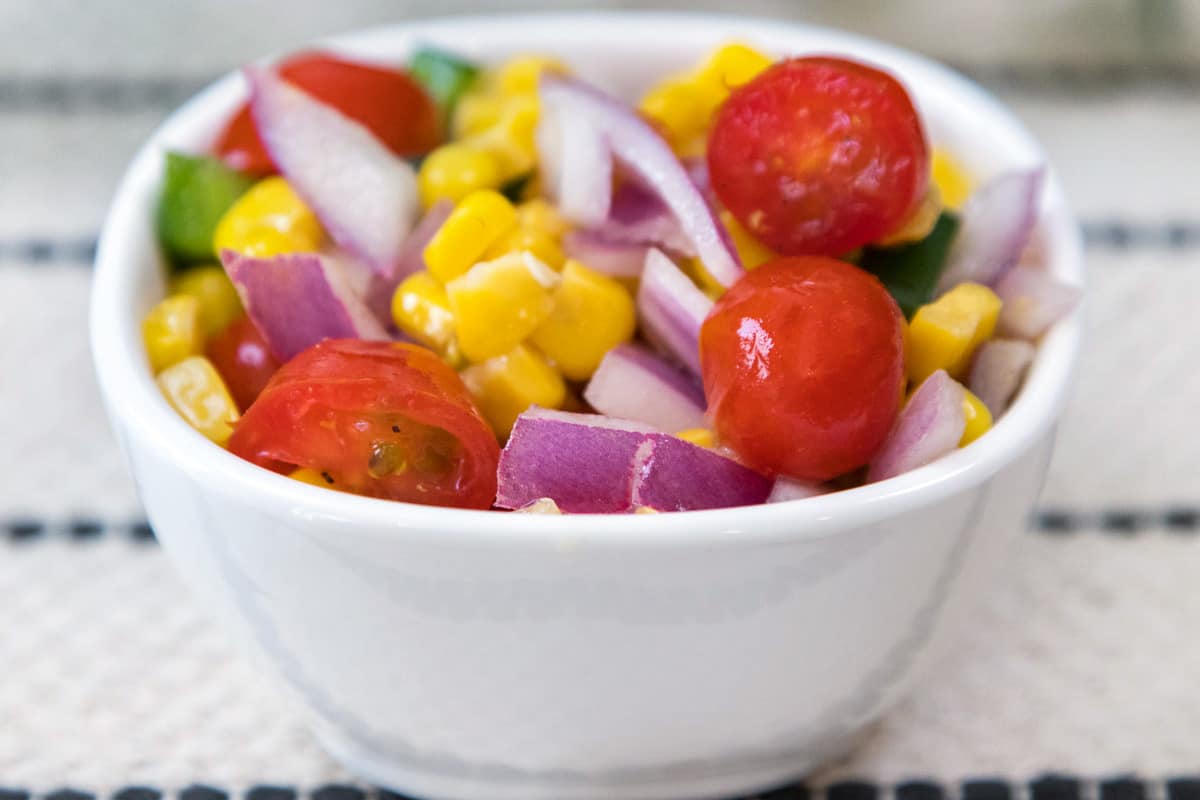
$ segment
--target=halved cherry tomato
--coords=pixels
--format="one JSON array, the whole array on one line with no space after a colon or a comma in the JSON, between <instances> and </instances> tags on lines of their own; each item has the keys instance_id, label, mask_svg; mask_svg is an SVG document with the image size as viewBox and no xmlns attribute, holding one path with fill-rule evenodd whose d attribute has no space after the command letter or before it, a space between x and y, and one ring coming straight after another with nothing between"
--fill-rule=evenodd
<instances>
[{"instance_id":1,"label":"halved cherry tomato","mask_svg":"<svg viewBox=\"0 0 1200 800\"><path fill-rule=\"evenodd\" d=\"M865 464L881 445L897 417L903 378L903 316L895 301L876 277L852 265L828 257L779 258L747 274L722 296L702 326L700 343L703 380L710 413L719 437L750 465L764 472L809 480L827 480Z\"/></svg>"},{"instance_id":2,"label":"halved cherry tomato","mask_svg":"<svg viewBox=\"0 0 1200 800\"><path fill-rule=\"evenodd\" d=\"M228 446L233 453L267 468L289 472L298 466L320 472L334 488L369 496L433 505L487 509L496 495L499 445L457 374L431 351L411 344L343 339L327 340L305 350L284 365L238 422Z\"/></svg>"},{"instance_id":3,"label":"halved cherry tomato","mask_svg":"<svg viewBox=\"0 0 1200 800\"><path fill-rule=\"evenodd\" d=\"M781 61L733 92L720 109L709 138L708 160L713 188L720 200L748 230L775 251L785 255L813 254L839 256L879 239L899 228L917 207L927 191L930 172L929 152L920 119L905 88L892 75L856 62L830 57L809 57Z\"/></svg>"},{"instance_id":4,"label":"halved cherry tomato","mask_svg":"<svg viewBox=\"0 0 1200 800\"><path fill-rule=\"evenodd\" d=\"M251 320L245 316L241 316L215 335L206 346L206 354L224 380L239 408L243 411L251 405L281 365L271 354L267 343Z\"/></svg>"},{"instance_id":5,"label":"halved cherry tomato","mask_svg":"<svg viewBox=\"0 0 1200 800\"><path fill-rule=\"evenodd\" d=\"M403 71L346 60L324 53L316 52L297 55L281 63L278 68L281 76L291 83L364 125L398 156L421 155L435 148L441 141L441 126L438 109L420 84ZM259 136L248 105L244 105L230 120L217 142L215 151L230 167L250 173L263 174L274 172L275 168Z\"/></svg>"}]
</instances>

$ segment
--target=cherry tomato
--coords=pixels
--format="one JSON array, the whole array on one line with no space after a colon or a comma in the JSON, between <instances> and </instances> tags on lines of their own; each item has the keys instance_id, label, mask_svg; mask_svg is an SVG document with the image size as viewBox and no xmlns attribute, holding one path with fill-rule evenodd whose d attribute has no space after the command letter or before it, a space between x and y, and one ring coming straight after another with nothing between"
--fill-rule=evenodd
<instances>
[{"instance_id":1,"label":"cherry tomato","mask_svg":"<svg viewBox=\"0 0 1200 800\"><path fill-rule=\"evenodd\" d=\"M823 56L781 61L733 92L719 110L709 138L708 162L715 194L744 226L775 251L785 255L842 255L879 239L900 227L917 207L927 191L930 172L929 152L920 119L904 87L889 74L853 61Z\"/></svg>"},{"instance_id":2,"label":"cherry tomato","mask_svg":"<svg viewBox=\"0 0 1200 800\"><path fill-rule=\"evenodd\" d=\"M244 411L251 405L281 365L271 354L266 341L248 317L242 316L217 333L206 346L206 354L224 380L239 408Z\"/></svg>"},{"instance_id":3,"label":"cherry tomato","mask_svg":"<svg viewBox=\"0 0 1200 800\"><path fill-rule=\"evenodd\" d=\"M700 341L703 382L711 416L719 437L751 466L764 472L809 480L827 480L865 464L882 444L897 416L903 377L903 315L879 280L855 266L827 257L781 257L750 272L723 295L703 324Z\"/></svg>"},{"instance_id":4,"label":"cherry tomato","mask_svg":"<svg viewBox=\"0 0 1200 800\"><path fill-rule=\"evenodd\" d=\"M441 129L439 113L433 101L419 84L403 71L343 60L328 54L316 52L296 55L279 65L279 72L283 78L364 125L397 155L412 156L424 154L441 143ZM258 134L248 105L244 105L227 124L216 145L215 153L234 169L257 174L274 172L275 168Z\"/></svg>"},{"instance_id":5,"label":"cherry tomato","mask_svg":"<svg viewBox=\"0 0 1200 800\"><path fill-rule=\"evenodd\" d=\"M303 351L283 366L236 425L228 446L230 451L261 466L283 472L302 466L322 473L333 488L370 496L433 505L488 509L496 495L499 444L457 374L431 351L411 344L343 339L326 340Z\"/></svg>"}]
</instances>

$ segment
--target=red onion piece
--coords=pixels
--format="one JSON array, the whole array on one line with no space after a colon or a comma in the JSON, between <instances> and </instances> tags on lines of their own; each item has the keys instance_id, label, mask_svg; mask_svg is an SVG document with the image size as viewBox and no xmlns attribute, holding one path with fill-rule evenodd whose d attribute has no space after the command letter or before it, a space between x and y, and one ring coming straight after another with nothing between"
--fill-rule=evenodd
<instances>
[{"instance_id":1,"label":"red onion piece","mask_svg":"<svg viewBox=\"0 0 1200 800\"><path fill-rule=\"evenodd\" d=\"M1035 347L1028 342L1010 339L993 339L983 344L975 355L969 376L968 387L997 419L1005 412L1020 386L1035 354Z\"/></svg>"},{"instance_id":2,"label":"red onion piece","mask_svg":"<svg viewBox=\"0 0 1200 800\"><path fill-rule=\"evenodd\" d=\"M566 255L597 271L614 277L636 279L641 275L649 247L645 245L632 242L621 242L608 239L597 229L576 229L565 234L562 241L563 249Z\"/></svg>"},{"instance_id":3,"label":"red onion piece","mask_svg":"<svg viewBox=\"0 0 1200 800\"><path fill-rule=\"evenodd\" d=\"M637 309L643 332L652 343L685 366L695 375L700 375L699 333L702 323L712 309L713 301L706 295L661 251L651 249L647 254L637 297Z\"/></svg>"},{"instance_id":4,"label":"red onion piece","mask_svg":"<svg viewBox=\"0 0 1200 800\"><path fill-rule=\"evenodd\" d=\"M937 286L937 294L941 294L961 283L972 282L993 286L1018 262L1036 224L1045 172L1043 166L1031 170L1005 173L991 180L974 193L964 207L960 227L948 254L945 268Z\"/></svg>"},{"instance_id":5,"label":"red onion piece","mask_svg":"<svg viewBox=\"0 0 1200 800\"><path fill-rule=\"evenodd\" d=\"M644 507L665 511L726 507L762 503L770 491L772 481L735 462L706 449L628 421L595 415L550 411L534 407L519 417L500 459L498 507L517 509L542 498L551 498L564 513L632 512Z\"/></svg>"},{"instance_id":6,"label":"red onion piece","mask_svg":"<svg viewBox=\"0 0 1200 800\"><path fill-rule=\"evenodd\" d=\"M690 377L644 348L626 343L615 348L606 354L583 392L583 397L591 406L604 415L643 422L665 432L675 432L703 426L705 406L703 392Z\"/></svg>"},{"instance_id":7,"label":"red onion piece","mask_svg":"<svg viewBox=\"0 0 1200 800\"><path fill-rule=\"evenodd\" d=\"M1062 283L1043 270L1021 265L1009 271L996 287L997 294L1003 302L998 327L1001 335L1030 340L1037 339L1056 322L1065 317L1077 306L1082 294L1080 288Z\"/></svg>"},{"instance_id":8,"label":"red onion piece","mask_svg":"<svg viewBox=\"0 0 1200 800\"><path fill-rule=\"evenodd\" d=\"M822 484L803 481L780 476L776 479L766 502L773 503L804 499L828 493L829 489Z\"/></svg>"},{"instance_id":9,"label":"red onion piece","mask_svg":"<svg viewBox=\"0 0 1200 800\"><path fill-rule=\"evenodd\" d=\"M327 338L353 338L383 340L390 338L383 327L353 288L353 281L337 261L314 253L293 253L264 258L244 256L230 249L221 253L222 262L241 298L248 315L263 336L274 356L283 363L301 351Z\"/></svg>"},{"instance_id":10,"label":"red onion piece","mask_svg":"<svg viewBox=\"0 0 1200 800\"><path fill-rule=\"evenodd\" d=\"M697 186L662 137L630 107L588 85L561 76L543 75L539 89L543 114L539 127L539 148L542 161L551 164L548 183L559 198L580 190L574 182L591 188L595 202L604 201L604 217L608 217L611 195L598 187L606 179L611 180L612 159L574 160L566 156L575 149L594 153L597 138L631 177L655 193L675 218L689 243L714 279L729 287L744 273L734 246ZM588 219L577 220L592 226L602 221L588 205ZM572 146L571 137L580 139L580 144Z\"/></svg>"},{"instance_id":11,"label":"red onion piece","mask_svg":"<svg viewBox=\"0 0 1200 800\"><path fill-rule=\"evenodd\" d=\"M602 224L609 214L612 196L613 160L601 129L587 117L573 114L570 109L542 104L542 122L538 125L536 136L544 188L566 217L582 225L591 226Z\"/></svg>"},{"instance_id":12,"label":"red onion piece","mask_svg":"<svg viewBox=\"0 0 1200 800\"><path fill-rule=\"evenodd\" d=\"M697 253L694 246L683 232L675 218L659 197L644 187L632 182L626 182L615 191L607 221L594 230L606 238L618 242L627 242L658 247L681 257L695 257Z\"/></svg>"},{"instance_id":13,"label":"red onion piece","mask_svg":"<svg viewBox=\"0 0 1200 800\"><path fill-rule=\"evenodd\" d=\"M927 464L956 449L965 428L964 389L943 370L937 370L921 384L901 412L895 426L869 466L867 478L869 482L887 479Z\"/></svg>"},{"instance_id":14,"label":"red onion piece","mask_svg":"<svg viewBox=\"0 0 1200 800\"><path fill-rule=\"evenodd\" d=\"M415 173L409 164L395 156L367 128L283 80L273 71L254 67L245 69L251 92L251 110L259 133L275 164L300 196L312 208L335 242L382 274L392 276L400 258L403 244L418 209Z\"/></svg>"}]
</instances>

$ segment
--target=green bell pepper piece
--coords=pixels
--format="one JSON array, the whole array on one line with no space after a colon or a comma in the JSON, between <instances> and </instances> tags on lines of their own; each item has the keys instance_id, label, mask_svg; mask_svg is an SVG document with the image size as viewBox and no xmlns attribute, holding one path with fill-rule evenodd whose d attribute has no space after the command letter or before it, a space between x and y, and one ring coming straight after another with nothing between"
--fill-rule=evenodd
<instances>
[{"instance_id":1,"label":"green bell pepper piece","mask_svg":"<svg viewBox=\"0 0 1200 800\"><path fill-rule=\"evenodd\" d=\"M166 152L165 178L157 210L157 228L161 244L174 261L185 263L214 259L213 236L216 226L227 209L253 184L254 180L227 166L216 158Z\"/></svg>"},{"instance_id":2,"label":"green bell pepper piece","mask_svg":"<svg viewBox=\"0 0 1200 800\"><path fill-rule=\"evenodd\" d=\"M911 318L918 308L932 300L934 291L944 269L948 252L960 225L958 217L949 212L943 212L928 235L920 241L894 247L868 247L863 250L859 265L879 278L897 302L907 318Z\"/></svg>"}]
</instances>

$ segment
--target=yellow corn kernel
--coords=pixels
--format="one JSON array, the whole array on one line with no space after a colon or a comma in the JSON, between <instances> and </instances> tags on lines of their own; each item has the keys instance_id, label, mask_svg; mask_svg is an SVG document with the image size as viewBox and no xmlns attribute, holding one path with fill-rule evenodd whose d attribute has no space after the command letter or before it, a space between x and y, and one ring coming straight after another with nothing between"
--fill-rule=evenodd
<instances>
[{"instance_id":1,"label":"yellow corn kernel","mask_svg":"<svg viewBox=\"0 0 1200 800\"><path fill-rule=\"evenodd\" d=\"M925 196L915 210L901 226L890 234L879 240L877 244L887 247L920 241L926 237L933 229L942 211L942 203L939 190L935 184L931 184Z\"/></svg>"},{"instance_id":2,"label":"yellow corn kernel","mask_svg":"<svg viewBox=\"0 0 1200 800\"><path fill-rule=\"evenodd\" d=\"M190 268L173 277L169 285L169 295L190 295L198 301L200 321L205 335L210 336L222 330L243 314L243 308L236 290L222 267L218 265L204 265Z\"/></svg>"},{"instance_id":3,"label":"yellow corn kernel","mask_svg":"<svg viewBox=\"0 0 1200 800\"><path fill-rule=\"evenodd\" d=\"M696 445L710 449L716 447L716 441L714 432L706 428L693 428L683 430L676 433L675 436Z\"/></svg>"},{"instance_id":4,"label":"yellow corn kernel","mask_svg":"<svg viewBox=\"0 0 1200 800\"><path fill-rule=\"evenodd\" d=\"M945 150L935 149L932 155L932 182L938 189L945 207L954 210L960 209L969 197L972 189L972 181L969 175L959 162Z\"/></svg>"},{"instance_id":5,"label":"yellow corn kernel","mask_svg":"<svg viewBox=\"0 0 1200 800\"><path fill-rule=\"evenodd\" d=\"M563 513L557 504L552 498L546 497L542 497L520 508L515 510L515 513L521 513L545 515L560 515Z\"/></svg>"},{"instance_id":6,"label":"yellow corn kernel","mask_svg":"<svg viewBox=\"0 0 1200 800\"><path fill-rule=\"evenodd\" d=\"M556 271L561 269L566 258L556 238L539 231L523 227L517 227L494 242L485 255L486 259L493 259L514 252L530 252L541 261Z\"/></svg>"},{"instance_id":7,"label":"yellow corn kernel","mask_svg":"<svg viewBox=\"0 0 1200 800\"><path fill-rule=\"evenodd\" d=\"M219 373L207 358L198 355L188 357L163 371L156 379L160 389L172 407L183 417L185 421L211 441L224 446L232 433L232 427L239 417L238 409Z\"/></svg>"},{"instance_id":8,"label":"yellow corn kernel","mask_svg":"<svg viewBox=\"0 0 1200 800\"><path fill-rule=\"evenodd\" d=\"M445 284L467 272L495 242L515 227L517 218L515 209L503 195L491 190L473 192L465 196L434 235L423 252L423 258L431 274Z\"/></svg>"},{"instance_id":9,"label":"yellow corn kernel","mask_svg":"<svg viewBox=\"0 0 1200 800\"><path fill-rule=\"evenodd\" d=\"M535 95L512 97L505 101L502 112L496 121L484 130L467 139L464 143L490 152L497 161L502 181L530 172L537 164L537 154L535 136L539 115L539 103Z\"/></svg>"},{"instance_id":10,"label":"yellow corn kernel","mask_svg":"<svg viewBox=\"0 0 1200 800\"><path fill-rule=\"evenodd\" d=\"M507 353L527 338L550 314L554 307L553 290L559 282L559 275L528 253L517 253L475 265L465 274L449 282L445 288L454 318L457 340L463 356L474 363Z\"/></svg>"},{"instance_id":11,"label":"yellow corn kernel","mask_svg":"<svg viewBox=\"0 0 1200 800\"><path fill-rule=\"evenodd\" d=\"M977 396L968 390L964 389L963 407L966 425L958 446L964 447L977 439L992 428L993 420L990 411Z\"/></svg>"},{"instance_id":12,"label":"yellow corn kernel","mask_svg":"<svg viewBox=\"0 0 1200 800\"><path fill-rule=\"evenodd\" d=\"M455 105L454 114L451 125L453 136L459 139L467 138L482 133L495 124L502 116L505 105L505 99L485 89L476 89L464 94Z\"/></svg>"},{"instance_id":13,"label":"yellow corn kernel","mask_svg":"<svg viewBox=\"0 0 1200 800\"><path fill-rule=\"evenodd\" d=\"M449 143L436 148L422 162L418 172L418 189L422 203L427 208L444 198L457 203L477 191L495 189L504 181L499 157L487 149L465 143Z\"/></svg>"},{"instance_id":14,"label":"yellow corn kernel","mask_svg":"<svg viewBox=\"0 0 1200 800\"><path fill-rule=\"evenodd\" d=\"M495 75L495 86L502 95L536 94L540 77L544 73L567 75L571 71L564 63L553 57L534 55L520 55L510 59L498 69Z\"/></svg>"},{"instance_id":15,"label":"yellow corn kernel","mask_svg":"<svg viewBox=\"0 0 1200 800\"><path fill-rule=\"evenodd\" d=\"M293 252L311 252L319 249L323 239L323 231L315 214L298 196L283 177L272 176L257 183L238 199L223 215L214 232L214 248L218 254L226 248L248 255L264 257Z\"/></svg>"},{"instance_id":16,"label":"yellow corn kernel","mask_svg":"<svg viewBox=\"0 0 1200 800\"><path fill-rule=\"evenodd\" d=\"M452 365L457 365L461 358L455 337L454 319L444 287L426 272L418 272L405 279L397 288L392 298L391 313L397 328L440 354Z\"/></svg>"},{"instance_id":17,"label":"yellow corn kernel","mask_svg":"<svg viewBox=\"0 0 1200 800\"><path fill-rule=\"evenodd\" d=\"M143 320L142 327L143 340L152 371L156 373L202 351L204 343L203 331L200 320L200 306L196 298L190 295L177 295L166 298L153 308Z\"/></svg>"},{"instance_id":18,"label":"yellow corn kernel","mask_svg":"<svg viewBox=\"0 0 1200 800\"><path fill-rule=\"evenodd\" d=\"M744 267L750 270L776 258L777 254L751 234L728 210L721 210L720 215L720 220L727 230Z\"/></svg>"},{"instance_id":19,"label":"yellow corn kernel","mask_svg":"<svg viewBox=\"0 0 1200 800\"><path fill-rule=\"evenodd\" d=\"M738 87L748 82L772 65L773 61L770 57L744 44L738 43L731 43L723 46L714 52L700 69L699 75L701 80L709 81L715 85L728 90Z\"/></svg>"},{"instance_id":20,"label":"yellow corn kernel","mask_svg":"<svg viewBox=\"0 0 1200 800\"><path fill-rule=\"evenodd\" d=\"M462 379L473 396L483 415L500 438L507 438L517 417L533 404L552 409L560 407L566 398L566 388L562 378L539 353L525 345L519 345L506 353L471 366L461 372Z\"/></svg>"},{"instance_id":21,"label":"yellow corn kernel","mask_svg":"<svg viewBox=\"0 0 1200 800\"><path fill-rule=\"evenodd\" d=\"M523 228L540 232L557 239L570 230L571 226L570 222L560 213L556 207L542 199L538 198L523 202L517 206L518 224Z\"/></svg>"},{"instance_id":22,"label":"yellow corn kernel","mask_svg":"<svg viewBox=\"0 0 1200 800\"><path fill-rule=\"evenodd\" d=\"M677 149L689 143L706 131L713 111L724 99L724 91L686 78L675 78L663 81L649 91L639 103L639 110L659 127L673 147Z\"/></svg>"},{"instance_id":23,"label":"yellow corn kernel","mask_svg":"<svg viewBox=\"0 0 1200 800\"><path fill-rule=\"evenodd\" d=\"M954 377L962 377L976 348L993 335L1002 302L990 288L974 283L963 283L931 303L918 308L909 324L906 335L906 372L912 382L917 385L937 369L944 369Z\"/></svg>"},{"instance_id":24,"label":"yellow corn kernel","mask_svg":"<svg viewBox=\"0 0 1200 800\"><path fill-rule=\"evenodd\" d=\"M588 268L575 260L568 260L563 268L561 282L554 294L553 310L531 336L530 341L544 353L569 380L582 380L589 378L610 349L632 338L635 326L634 303L629 291L616 280Z\"/></svg>"},{"instance_id":25,"label":"yellow corn kernel","mask_svg":"<svg viewBox=\"0 0 1200 800\"><path fill-rule=\"evenodd\" d=\"M305 483L324 488L334 488L331 480L327 480L325 476L322 472L309 468L298 468L288 475L289 478Z\"/></svg>"}]
</instances>

